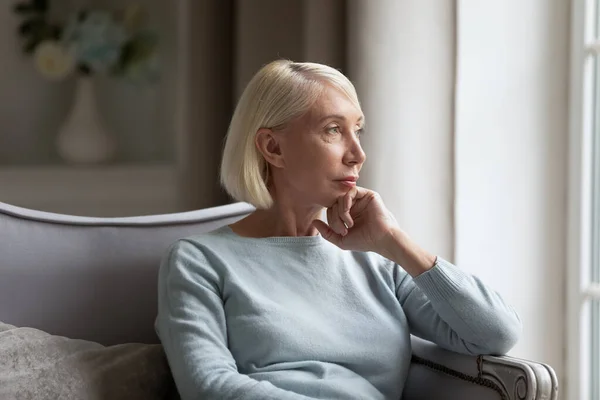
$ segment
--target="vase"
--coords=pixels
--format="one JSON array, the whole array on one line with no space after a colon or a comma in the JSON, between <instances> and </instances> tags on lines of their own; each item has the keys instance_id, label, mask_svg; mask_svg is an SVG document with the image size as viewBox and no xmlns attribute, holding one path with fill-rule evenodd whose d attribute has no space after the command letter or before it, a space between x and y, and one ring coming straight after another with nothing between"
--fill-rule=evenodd
<instances>
[{"instance_id":1,"label":"vase","mask_svg":"<svg viewBox=\"0 0 600 400\"><path fill-rule=\"evenodd\" d=\"M59 154L66 162L80 164L92 164L105 162L111 159L115 151L115 144L112 136L105 126L98 112L93 82L90 77L80 77L77 81L74 102L66 120L59 129L56 146Z\"/></svg>"}]
</instances>

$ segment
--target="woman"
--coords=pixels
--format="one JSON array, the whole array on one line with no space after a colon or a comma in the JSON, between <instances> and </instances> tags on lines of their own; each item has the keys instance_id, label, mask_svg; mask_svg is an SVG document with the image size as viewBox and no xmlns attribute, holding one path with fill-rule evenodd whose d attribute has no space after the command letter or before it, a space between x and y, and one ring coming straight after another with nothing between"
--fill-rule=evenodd
<instances>
[{"instance_id":1,"label":"woman","mask_svg":"<svg viewBox=\"0 0 600 400\"><path fill-rule=\"evenodd\" d=\"M366 158L359 141L365 121L353 84L337 70L320 64L274 61L261 69L245 89L231 121L222 162L222 184L235 199L252 203L258 209L240 221L208 233L179 240L169 250L161 266L159 281L159 310L156 325L182 399L400 399L411 358L410 333L421 337L453 351L470 354L503 354L515 345L521 330L521 322L512 308L478 279L416 245L400 227L376 192L357 186L357 178ZM318 218L326 207L327 224Z\"/></svg>"}]
</instances>

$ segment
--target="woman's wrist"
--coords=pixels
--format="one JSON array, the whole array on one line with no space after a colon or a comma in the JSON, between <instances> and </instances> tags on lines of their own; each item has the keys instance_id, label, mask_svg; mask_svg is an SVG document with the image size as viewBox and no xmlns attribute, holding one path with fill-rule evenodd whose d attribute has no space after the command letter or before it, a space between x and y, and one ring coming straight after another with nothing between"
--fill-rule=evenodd
<instances>
[{"instance_id":1,"label":"woman's wrist","mask_svg":"<svg viewBox=\"0 0 600 400\"><path fill-rule=\"evenodd\" d=\"M382 241L380 245L380 250L376 252L399 265L409 273L413 278L432 268L435 264L437 257L431 254L417 245L406 233L399 228L392 228L389 233Z\"/></svg>"}]
</instances>

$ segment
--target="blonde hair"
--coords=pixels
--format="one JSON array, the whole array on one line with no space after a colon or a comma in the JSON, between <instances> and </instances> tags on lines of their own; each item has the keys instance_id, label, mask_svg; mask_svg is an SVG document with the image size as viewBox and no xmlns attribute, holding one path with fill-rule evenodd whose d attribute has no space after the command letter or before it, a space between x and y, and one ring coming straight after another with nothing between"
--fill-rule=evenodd
<instances>
[{"instance_id":1,"label":"blonde hair","mask_svg":"<svg viewBox=\"0 0 600 400\"><path fill-rule=\"evenodd\" d=\"M247 202L258 208L265 209L272 207L273 200L267 187L269 172L268 164L255 145L255 137L258 130L262 128L278 129L282 127L291 120L306 113L318 99L327 84L331 85L346 94L350 100L360 107L355 88L348 78L334 68L321 64L304 62L300 63L284 60L276 60L262 67L254 76L246 87L238 103L231 120L225 143L221 166L221 184L235 200Z\"/></svg>"}]
</instances>

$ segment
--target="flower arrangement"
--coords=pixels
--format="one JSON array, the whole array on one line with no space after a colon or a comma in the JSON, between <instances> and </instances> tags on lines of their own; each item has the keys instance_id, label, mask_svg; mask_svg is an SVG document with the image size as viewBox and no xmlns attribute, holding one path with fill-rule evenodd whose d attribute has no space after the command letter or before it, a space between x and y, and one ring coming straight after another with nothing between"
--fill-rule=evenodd
<instances>
[{"instance_id":1,"label":"flower arrangement","mask_svg":"<svg viewBox=\"0 0 600 400\"><path fill-rule=\"evenodd\" d=\"M18 28L18 33L23 42L23 51L27 54L32 54L37 70L45 77L52 80L61 80L76 72L84 75L101 74L126 78L135 82L155 81L158 77L158 55L157 49L158 41L156 33L142 27L144 16L140 6L132 5L115 12L93 9L81 9L71 13L65 21L53 21L49 16L49 0L30 0L18 2L13 9L23 19Z\"/></svg>"}]
</instances>

